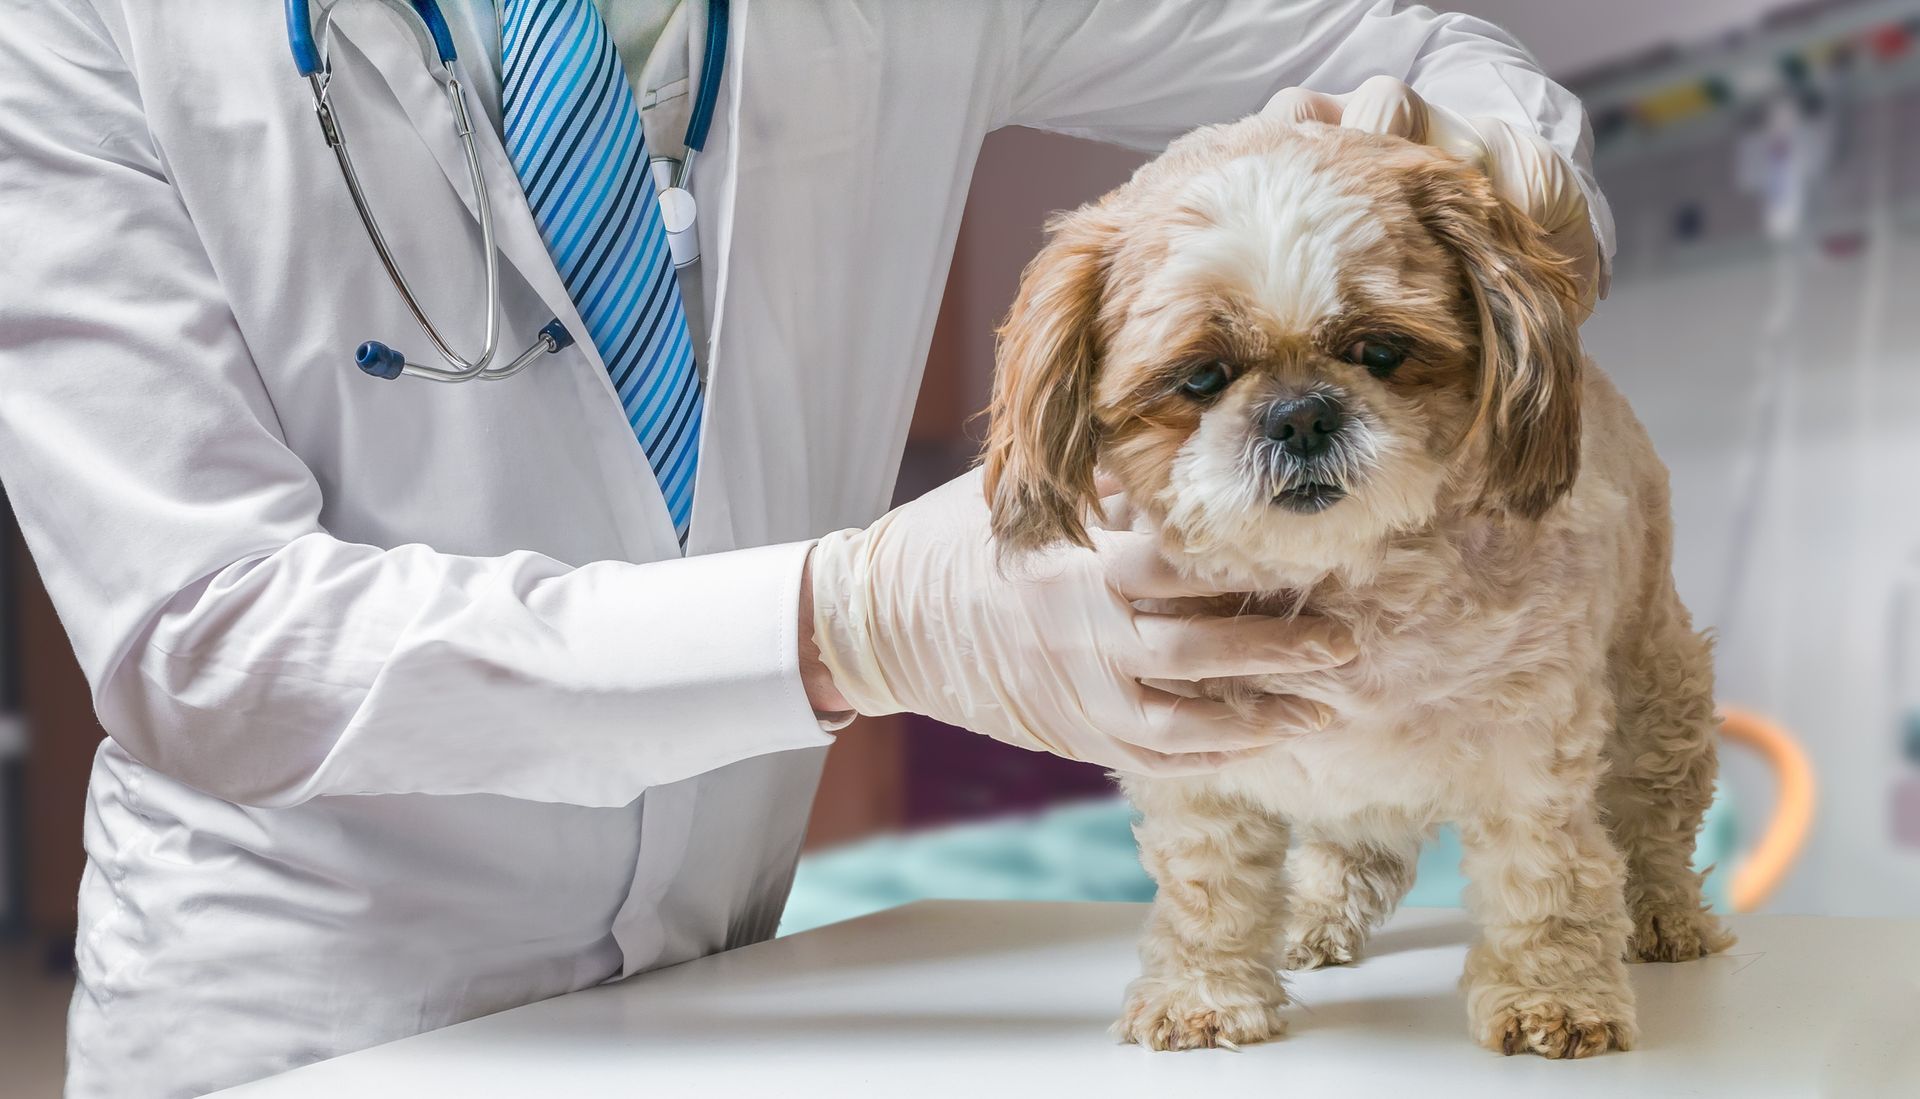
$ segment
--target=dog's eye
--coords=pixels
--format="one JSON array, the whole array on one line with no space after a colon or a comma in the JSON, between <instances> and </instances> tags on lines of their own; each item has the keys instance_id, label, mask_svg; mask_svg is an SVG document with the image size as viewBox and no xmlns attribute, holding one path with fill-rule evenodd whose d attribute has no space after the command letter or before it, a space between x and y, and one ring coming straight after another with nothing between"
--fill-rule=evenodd
<instances>
[{"instance_id":1,"label":"dog's eye","mask_svg":"<svg viewBox=\"0 0 1920 1099\"><path fill-rule=\"evenodd\" d=\"M1181 386L1182 392L1196 398L1204 398L1213 396L1224 390L1231 380L1231 372L1225 364L1215 361L1201 365L1191 372Z\"/></svg>"},{"instance_id":2,"label":"dog's eye","mask_svg":"<svg viewBox=\"0 0 1920 1099\"><path fill-rule=\"evenodd\" d=\"M1362 366L1375 375L1384 377L1402 364L1406 357L1406 352L1391 344L1377 339L1362 339L1356 341L1347 348L1344 357L1348 362Z\"/></svg>"}]
</instances>

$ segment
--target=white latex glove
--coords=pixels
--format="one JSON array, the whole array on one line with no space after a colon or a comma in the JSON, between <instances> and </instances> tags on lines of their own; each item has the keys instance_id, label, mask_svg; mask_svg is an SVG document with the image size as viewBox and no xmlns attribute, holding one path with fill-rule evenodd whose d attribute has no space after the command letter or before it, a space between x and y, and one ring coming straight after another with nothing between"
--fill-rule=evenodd
<instances>
[{"instance_id":1,"label":"white latex glove","mask_svg":"<svg viewBox=\"0 0 1920 1099\"><path fill-rule=\"evenodd\" d=\"M1132 601L1206 594L1176 576L1148 534L1095 529L1093 550L1068 546L1006 561L998 561L979 473L975 470L894 511L864 530L840 531L821 540L811 558L815 640L839 692L864 716L911 710L1016 745L1138 774L1180 774L1210 771L1281 739L1323 729L1332 715L1317 703L1297 697L1270 695L1245 715L1217 701L1187 697L1141 683L1318 670L1352 659L1351 641L1324 619L1160 614L1139 611Z\"/></svg>"},{"instance_id":2,"label":"white latex glove","mask_svg":"<svg viewBox=\"0 0 1920 1099\"><path fill-rule=\"evenodd\" d=\"M1497 192L1547 231L1557 251L1573 263L1572 272L1582 292L1581 317L1590 313L1600 291L1601 255L1586 198L1571 163L1538 134L1491 116L1465 117L1427 101L1401 80L1377 75L1349 94L1333 95L1295 87L1276 93L1262 111L1297 121L1318 121L1369 132L1393 135L1439 148L1478 166L1489 178Z\"/></svg>"}]
</instances>

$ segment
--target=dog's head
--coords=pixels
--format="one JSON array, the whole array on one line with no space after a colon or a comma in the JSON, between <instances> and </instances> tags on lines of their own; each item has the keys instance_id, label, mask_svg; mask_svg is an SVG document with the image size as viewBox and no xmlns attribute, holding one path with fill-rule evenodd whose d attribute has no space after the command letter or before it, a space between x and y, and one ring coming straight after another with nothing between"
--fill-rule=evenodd
<instances>
[{"instance_id":1,"label":"dog's head","mask_svg":"<svg viewBox=\"0 0 1920 1099\"><path fill-rule=\"evenodd\" d=\"M1000 541L1014 550L1085 539L1097 467L1114 477L1162 531L1171 552L1200 567L1258 575L1273 563L1330 570L1449 511L1485 510L1536 520L1571 488L1578 466L1580 361L1573 283L1541 231L1497 196L1480 172L1437 151L1401 140L1257 117L1192 133L1106 198L1054 221L1048 243L1028 268L1002 337L984 477Z\"/></svg>"}]
</instances>

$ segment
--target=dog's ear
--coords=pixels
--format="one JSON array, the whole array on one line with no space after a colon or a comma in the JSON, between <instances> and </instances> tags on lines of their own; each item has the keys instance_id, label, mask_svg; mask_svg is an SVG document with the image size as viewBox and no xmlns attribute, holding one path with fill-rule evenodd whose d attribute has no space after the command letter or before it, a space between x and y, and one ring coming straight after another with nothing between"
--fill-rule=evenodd
<instances>
[{"instance_id":1,"label":"dog's ear","mask_svg":"<svg viewBox=\"0 0 1920 1099\"><path fill-rule=\"evenodd\" d=\"M1098 205L1059 216L1048 225L1049 240L1024 271L1015 303L998 334L997 365L984 465L984 484L992 515L992 530L1001 546L1014 551L1035 549L1061 541L1089 545L1083 517L1098 502L1094 486L1097 440L1093 401L1100 349L1097 326L1115 221Z\"/></svg>"},{"instance_id":2,"label":"dog's ear","mask_svg":"<svg viewBox=\"0 0 1920 1099\"><path fill-rule=\"evenodd\" d=\"M1469 438L1487 436L1487 472L1481 504L1531 519L1538 518L1570 490L1578 474L1581 440L1580 390L1583 358L1578 335L1578 291L1567 261L1553 250L1544 231L1498 195L1482 173L1452 162L1429 160L1410 171L1408 196L1423 225L1458 258L1477 316L1481 353L1479 407Z\"/></svg>"}]
</instances>

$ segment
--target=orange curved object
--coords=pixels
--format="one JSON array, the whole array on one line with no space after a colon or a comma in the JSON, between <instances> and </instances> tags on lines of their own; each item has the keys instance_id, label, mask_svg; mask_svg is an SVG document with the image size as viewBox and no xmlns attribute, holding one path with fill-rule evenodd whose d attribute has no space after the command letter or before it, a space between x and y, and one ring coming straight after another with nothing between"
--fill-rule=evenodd
<instances>
[{"instance_id":1,"label":"orange curved object","mask_svg":"<svg viewBox=\"0 0 1920 1099\"><path fill-rule=\"evenodd\" d=\"M1771 896L1799 856L1809 833L1816 801L1816 784L1811 763L1796 739L1780 725L1751 711L1724 706L1720 708L1721 733L1727 741L1740 744L1762 757L1774 772L1776 787L1774 811L1759 841L1735 869L1730 886L1730 901L1737 912L1753 911Z\"/></svg>"}]
</instances>

